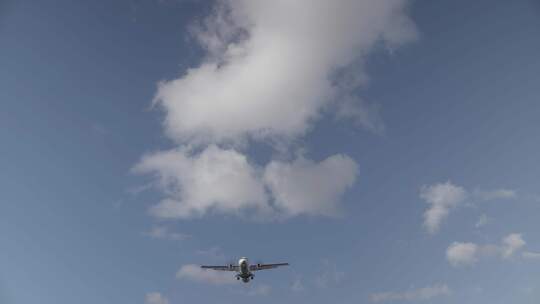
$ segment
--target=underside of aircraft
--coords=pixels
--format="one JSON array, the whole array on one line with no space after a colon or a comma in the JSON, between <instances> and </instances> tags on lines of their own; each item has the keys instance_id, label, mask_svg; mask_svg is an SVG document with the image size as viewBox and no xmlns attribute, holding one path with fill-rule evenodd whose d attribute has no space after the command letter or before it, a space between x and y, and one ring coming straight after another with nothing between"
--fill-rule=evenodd
<instances>
[{"instance_id":1,"label":"underside of aircraft","mask_svg":"<svg viewBox=\"0 0 540 304\"><path fill-rule=\"evenodd\" d=\"M236 279L239 280L241 279L244 283L247 283L255 278L253 272L263 270L273 269L282 266L287 266L290 264L288 263L260 264L251 264L250 266L248 259L242 256L239 260L237 265L232 264L221 266L202 265L201 268L204 269L208 269L220 271L227 271L236 272Z\"/></svg>"}]
</instances>

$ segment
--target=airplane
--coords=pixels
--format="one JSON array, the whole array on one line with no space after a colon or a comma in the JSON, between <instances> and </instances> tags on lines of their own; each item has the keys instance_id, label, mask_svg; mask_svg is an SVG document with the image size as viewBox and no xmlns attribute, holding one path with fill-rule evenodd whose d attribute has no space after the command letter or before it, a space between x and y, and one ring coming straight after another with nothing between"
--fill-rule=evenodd
<instances>
[{"instance_id":1,"label":"airplane","mask_svg":"<svg viewBox=\"0 0 540 304\"><path fill-rule=\"evenodd\" d=\"M246 257L239 258L238 265L231 264L224 266L214 266L202 265L201 268L204 269L208 269L220 271L232 271L237 272L236 277L237 281L238 280L242 279L243 283L247 283L255 278L253 272L256 271L271 269L277 268L281 266L288 266L290 263L265 264L254 264L250 265Z\"/></svg>"}]
</instances>

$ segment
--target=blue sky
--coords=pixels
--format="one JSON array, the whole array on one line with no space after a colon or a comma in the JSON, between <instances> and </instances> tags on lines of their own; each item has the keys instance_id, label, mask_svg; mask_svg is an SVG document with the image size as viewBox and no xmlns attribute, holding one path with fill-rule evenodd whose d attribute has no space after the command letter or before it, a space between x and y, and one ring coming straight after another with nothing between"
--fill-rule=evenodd
<instances>
[{"instance_id":1,"label":"blue sky","mask_svg":"<svg viewBox=\"0 0 540 304\"><path fill-rule=\"evenodd\" d=\"M259 302L362 303L537 303L540 298L540 251L539 137L540 5L537 1L373 1L292 3L173 1L19 1L0 1L0 154L0 303L211 303L234 303L240 299ZM260 273L248 286L219 275L194 271L189 265L229 262L246 255L256 262L290 261L292 267Z\"/></svg>"}]
</instances>

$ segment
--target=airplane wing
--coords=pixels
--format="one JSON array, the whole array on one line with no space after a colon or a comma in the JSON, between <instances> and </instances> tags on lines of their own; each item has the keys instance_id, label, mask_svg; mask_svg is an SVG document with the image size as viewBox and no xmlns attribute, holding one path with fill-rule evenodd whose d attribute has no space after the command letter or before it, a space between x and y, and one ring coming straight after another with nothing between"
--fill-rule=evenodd
<instances>
[{"instance_id":1,"label":"airplane wing","mask_svg":"<svg viewBox=\"0 0 540 304\"><path fill-rule=\"evenodd\" d=\"M278 263L274 264L260 264L250 265L249 270L251 271L255 271L271 269L277 268L281 266L287 266L290 264L288 263Z\"/></svg>"},{"instance_id":2,"label":"airplane wing","mask_svg":"<svg viewBox=\"0 0 540 304\"><path fill-rule=\"evenodd\" d=\"M209 269L221 271L233 271L238 272L239 270L239 266L235 265L219 266L214 266L202 265L201 268L204 269Z\"/></svg>"}]
</instances>

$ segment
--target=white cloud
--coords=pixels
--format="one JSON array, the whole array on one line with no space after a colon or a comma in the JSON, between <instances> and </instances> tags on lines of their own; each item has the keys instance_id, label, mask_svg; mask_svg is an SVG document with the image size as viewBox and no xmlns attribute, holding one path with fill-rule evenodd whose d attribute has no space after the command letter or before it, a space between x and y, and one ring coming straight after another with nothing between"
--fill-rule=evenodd
<instances>
[{"instance_id":1,"label":"white cloud","mask_svg":"<svg viewBox=\"0 0 540 304\"><path fill-rule=\"evenodd\" d=\"M437 233L440 228L441 223L446 219L451 209L455 207L466 199L467 193L465 189L449 182L421 187L420 197L427 202L431 206L424 212L424 226L430 234Z\"/></svg>"},{"instance_id":2,"label":"white cloud","mask_svg":"<svg viewBox=\"0 0 540 304\"><path fill-rule=\"evenodd\" d=\"M407 301L428 300L440 296L447 296L451 294L450 288L445 284L439 284L441 285L436 285L403 292L385 292L373 294L370 297L372 302L401 301Z\"/></svg>"},{"instance_id":3,"label":"white cloud","mask_svg":"<svg viewBox=\"0 0 540 304\"><path fill-rule=\"evenodd\" d=\"M493 244L478 245L474 243L468 242L467 243L455 242L447 248L446 255L448 262L453 266L464 266L471 265L477 262L479 259L487 257L498 257L503 259L507 259L514 256L518 252L522 250L526 243L523 239L521 234L516 233L512 233L503 238L499 245ZM522 256L526 258L527 252L524 252Z\"/></svg>"},{"instance_id":4,"label":"white cloud","mask_svg":"<svg viewBox=\"0 0 540 304\"><path fill-rule=\"evenodd\" d=\"M274 161L267 165L264 175L264 180L270 189L275 199L275 205L287 215L292 216L301 214L320 215L334 215L339 211L337 206L340 197L346 189L352 186L356 179L358 168L356 162L349 157L344 155L334 155L318 163L305 159L301 157L293 162L289 163Z\"/></svg>"},{"instance_id":5,"label":"white cloud","mask_svg":"<svg viewBox=\"0 0 540 304\"><path fill-rule=\"evenodd\" d=\"M149 231L144 233L144 235L148 236L155 239L162 239L166 240L179 241L184 240L191 237L191 236L186 234L170 231L167 227L163 226L155 226Z\"/></svg>"},{"instance_id":6,"label":"white cloud","mask_svg":"<svg viewBox=\"0 0 540 304\"><path fill-rule=\"evenodd\" d=\"M266 208L267 197L263 185L258 177L257 169L248 163L246 156L233 150L225 150L212 145L207 148L199 154L194 154L184 148L152 154L144 157L134 170L140 173L157 173L159 184L168 196L166 199L151 208L151 214L161 218L185 218L204 215L208 211L214 210L221 213L233 213L243 209L255 209L260 210Z\"/></svg>"},{"instance_id":7,"label":"white cloud","mask_svg":"<svg viewBox=\"0 0 540 304\"><path fill-rule=\"evenodd\" d=\"M235 149L224 149L223 146L244 147L253 140L267 140L287 146L293 140L307 133L317 119L332 111L336 117L356 120L360 124L375 131L383 129L378 116L378 105L360 100L355 92L369 81L364 66L365 57L377 47L394 48L416 38L416 28L407 15L407 0L325 1L321 0L277 1L222 0L217 2L212 14L190 30L201 46L205 55L200 65L186 71L181 77L159 83L154 101L165 113L164 127L167 135L182 146L174 150L159 152L144 157L133 171L141 173L155 173L159 185L166 195L165 199L150 209L151 214L160 218L191 218L213 213L238 215L247 212L261 218L289 217L299 215L335 215L339 213L339 198L356 181L357 165L348 155L333 155L319 163L301 157L290 162L274 161L260 168L249 162L247 156ZM326 18L330 12L334 18Z\"/></svg>"},{"instance_id":8,"label":"white cloud","mask_svg":"<svg viewBox=\"0 0 540 304\"><path fill-rule=\"evenodd\" d=\"M440 230L440 226L449 215L452 210L461 205L466 199L484 201L507 199L511 199L517 197L516 191L510 189L476 190L469 192L463 187L453 184L449 181L445 183L439 183L432 185L425 185L421 187L420 197L430 205L428 209L424 213L424 226L430 234L435 234ZM486 224L488 220L487 216L482 215L476 223L477 228Z\"/></svg>"},{"instance_id":9,"label":"white cloud","mask_svg":"<svg viewBox=\"0 0 540 304\"><path fill-rule=\"evenodd\" d=\"M352 120L355 124L360 125L376 133L382 133L385 128L383 121L379 114L380 108L378 104L373 103L369 103L357 97L350 96L347 98L340 98L335 117L337 119Z\"/></svg>"},{"instance_id":10,"label":"white cloud","mask_svg":"<svg viewBox=\"0 0 540 304\"><path fill-rule=\"evenodd\" d=\"M157 292L153 292L151 293L147 293L145 299L145 304L169 304L169 303L168 299L161 295L161 294Z\"/></svg>"},{"instance_id":11,"label":"white cloud","mask_svg":"<svg viewBox=\"0 0 540 304\"><path fill-rule=\"evenodd\" d=\"M503 244L501 248L502 250L502 257L507 258L511 256L517 251L521 249L526 243L523 239L521 234L515 233L513 233L503 238L502 243Z\"/></svg>"},{"instance_id":12,"label":"white cloud","mask_svg":"<svg viewBox=\"0 0 540 304\"><path fill-rule=\"evenodd\" d=\"M473 193L474 197L484 201L494 200L505 199L512 199L517 197L517 195L516 191L509 189L495 189L493 190L475 190Z\"/></svg>"},{"instance_id":13,"label":"white cloud","mask_svg":"<svg viewBox=\"0 0 540 304\"><path fill-rule=\"evenodd\" d=\"M213 284L217 285L232 284L236 282L236 280L233 273L224 271L223 272L219 271L209 270L205 269L201 269L200 266L192 264L188 264L182 266L176 274L176 279L181 279L198 282L205 283Z\"/></svg>"},{"instance_id":14,"label":"white cloud","mask_svg":"<svg viewBox=\"0 0 540 304\"><path fill-rule=\"evenodd\" d=\"M327 107L345 104L356 119L369 128L377 128L370 113L376 112L363 101L354 97L353 91L366 82L363 60L367 54L380 44L393 48L416 38L416 29L407 15L407 0L321 1L303 0L295 1L223 1L215 7L214 13L192 31L206 52L207 58L197 67L190 69L180 78L160 83L154 101L166 112L165 127L168 136L181 143L188 141L192 144L234 142L242 141L248 138L264 138L268 137L291 138L303 135Z\"/></svg>"},{"instance_id":15,"label":"white cloud","mask_svg":"<svg viewBox=\"0 0 540 304\"><path fill-rule=\"evenodd\" d=\"M150 213L159 218L186 218L202 216L210 212L239 215L251 211L256 215L268 218L296 216L301 214L314 215L335 215L338 211L339 200L344 191L354 183L357 173L357 165L350 157L342 155L334 155L318 163L301 157L291 162L272 161L263 169L249 163L246 156L234 150L227 150L211 145L199 154L194 154L184 148L164 152L160 152L144 157L134 170L140 173L155 173L160 187L166 195L165 199L150 208Z\"/></svg>"},{"instance_id":16,"label":"white cloud","mask_svg":"<svg viewBox=\"0 0 540 304\"><path fill-rule=\"evenodd\" d=\"M529 259L540 260L540 252L536 252L526 251L522 253L522 257L526 259Z\"/></svg>"},{"instance_id":17,"label":"white cloud","mask_svg":"<svg viewBox=\"0 0 540 304\"><path fill-rule=\"evenodd\" d=\"M477 260L478 249L478 245L471 243L463 243L455 242L449 246L446 252L446 256L449 262L454 266L465 265L469 265L474 264Z\"/></svg>"}]
</instances>

